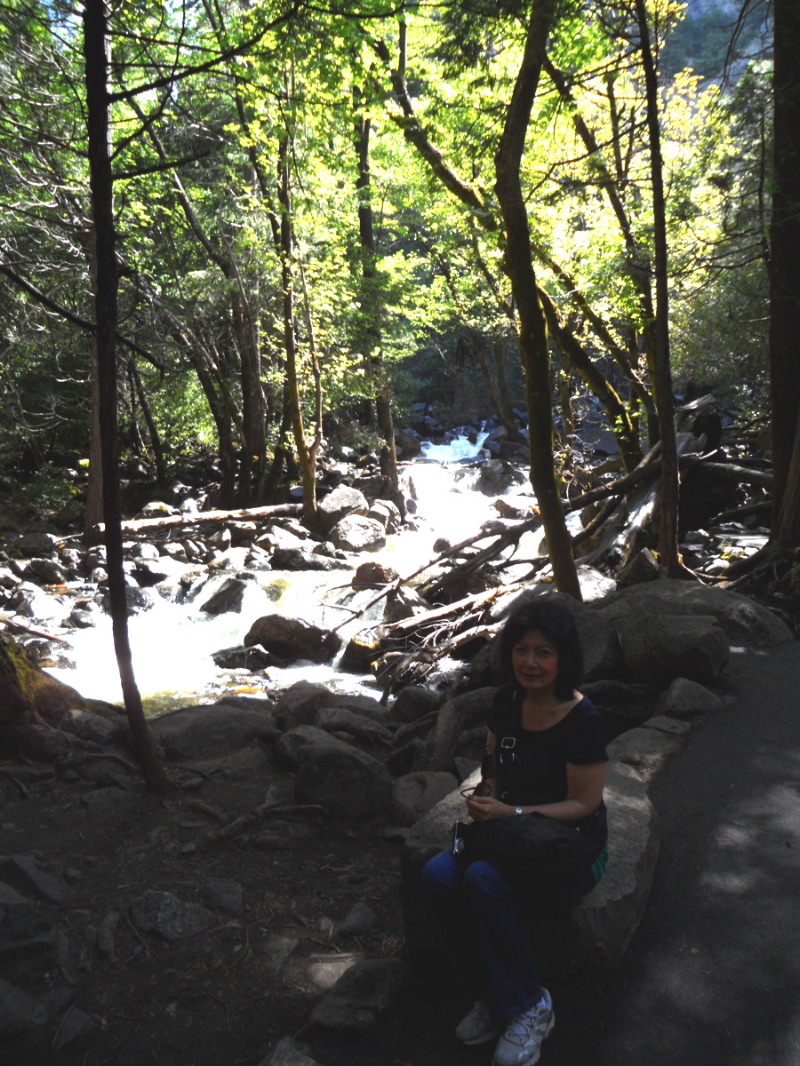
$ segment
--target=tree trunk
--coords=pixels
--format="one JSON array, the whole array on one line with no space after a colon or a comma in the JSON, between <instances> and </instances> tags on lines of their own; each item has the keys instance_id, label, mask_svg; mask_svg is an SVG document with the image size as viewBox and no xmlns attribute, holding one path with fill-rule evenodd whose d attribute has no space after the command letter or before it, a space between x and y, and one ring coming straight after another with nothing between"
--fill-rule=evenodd
<instances>
[{"instance_id":1,"label":"tree trunk","mask_svg":"<svg viewBox=\"0 0 800 1066\"><path fill-rule=\"evenodd\" d=\"M280 223L283 302L283 324L286 365L287 398L300 471L303 494L303 512L305 520L313 525L317 522L315 451L309 448L306 439L302 412L298 368L297 338L295 324L293 260L292 203L290 181L290 147L288 133L280 142L280 180L279 197L282 210Z\"/></svg>"},{"instance_id":2,"label":"tree trunk","mask_svg":"<svg viewBox=\"0 0 800 1066\"><path fill-rule=\"evenodd\" d=\"M58 752L57 735L54 730L69 709L85 709L85 701L76 691L52 678L32 662L23 647L5 635L0 634L0 750L6 756L45 757Z\"/></svg>"},{"instance_id":3,"label":"tree trunk","mask_svg":"<svg viewBox=\"0 0 800 1066\"><path fill-rule=\"evenodd\" d=\"M370 369L379 432L384 443L381 464L382 471L393 491L398 488L397 458L389 382L383 355L381 330L382 302L376 267L376 253L371 192L370 153L371 122L367 116L359 115L355 121L358 176L357 180L359 235L361 254L362 295L361 310L363 325L364 354Z\"/></svg>"},{"instance_id":4,"label":"tree trunk","mask_svg":"<svg viewBox=\"0 0 800 1066\"><path fill-rule=\"evenodd\" d=\"M98 374L97 345L96 334L91 337L90 352L91 364L90 373L91 407L90 454L85 508L84 513L84 542L88 548L98 543L96 528L102 519L103 509L102 466L100 436L99 393Z\"/></svg>"},{"instance_id":5,"label":"tree trunk","mask_svg":"<svg viewBox=\"0 0 800 1066\"><path fill-rule=\"evenodd\" d=\"M532 484L540 511L557 588L581 600L581 593L569 535L564 518L554 463L552 402L550 390L548 341L544 314L538 296L537 282L533 265L529 226L520 178L521 161L527 129L545 54L547 38L555 16L555 0L534 0L528 28L524 55L506 117L503 133L495 161L497 195L504 221L506 241L505 261L519 317L519 349L526 380Z\"/></svg>"},{"instance_id":6,"label":"tree trunk","mask_svg":"<svg viewBox=\"0 0 800 1066\"><path fill-rule=\"evenodd\" d=\"M678 576L684 572L678 553L679 473L674 424L674 404L670 360L668 289L668 256L665 199L664 195L657 77L644 0L636 0L636 7L646 91L654 224L654 261L656 296L655 318L648 330L652 329L653 343L647 346L652 353L650 371L658 413L661 446L661 485L659 505L659 563L661 572L666 576Z\"/></svg>"},{"instance_id":7,"label":"tree trunk","mask_svg":"<svg viewBox=\"0 0 800 1066\"><path fill-rule=\"evenodd\" d=\"M86 0L84 11L84 47L87 126L92 218L97 273L95 291L95 313L98 367L100 437L102 456L103 507L110 605L114 642L126 710L136 753L148 787L160 792L165 784L165 777L152 745L133 671L127 624L127 607L121 530L121 505L119 487L117 412L117 362L116 351L118 282L113 198L108 91L108 11L104 0Z\"/></svg>"},{"instance_id":8,"label":"tree trunk","mask_svg":"<svg viewBox=\"0 0 800 1066\"><path fill-rule=\"evenodd\" d=\"M774 467L773 511L773 541L781 548L800 546L800 474L798 470L800 443L800 255L800 140L797 135L800 124L800 9L796 0L774 0L774 179L769 259L770 298L770 353L773 463Z\"/></svg>"}]
</instances>

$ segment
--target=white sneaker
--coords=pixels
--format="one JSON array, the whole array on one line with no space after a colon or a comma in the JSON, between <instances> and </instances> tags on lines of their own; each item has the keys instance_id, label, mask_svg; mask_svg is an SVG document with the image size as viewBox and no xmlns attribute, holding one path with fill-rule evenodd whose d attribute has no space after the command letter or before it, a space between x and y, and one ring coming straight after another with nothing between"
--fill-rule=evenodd
<instances>
[{"instance_id":1,"label":"white sneaker","mask_svg":"<svg viewBox=\"0 0 800 1066\"><path fill-rule=\"evenodd\" d=\"M505 1023L494 1018L489 1011L488 1005L482 1000L478 1000L455 1029L455 1037L463 1044L469 1046L477 1046L494 1040L503 1030Z\"/></svg>"},{"instance_id":2,"label":"white sneaker","mask_svg":"<svg viewBox=\"0 0 800 1066\"><path fill-rule=\"evenodd\" d=\"M503 1034L500 1038L494 1053L493 1066L532 1066L539 1061L542 1042L552 1030L554 1026L554 1015L550 993L542 988L542 998L536 1005L512 1019L507 1025Z\"/></svg>"}]
</instances>

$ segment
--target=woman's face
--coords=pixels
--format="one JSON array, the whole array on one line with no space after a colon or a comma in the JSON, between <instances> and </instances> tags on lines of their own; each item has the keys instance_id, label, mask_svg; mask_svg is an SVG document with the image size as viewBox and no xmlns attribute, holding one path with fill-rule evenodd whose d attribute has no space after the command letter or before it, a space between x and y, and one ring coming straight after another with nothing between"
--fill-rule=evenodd
<instances>
[{"instance_id":1,"label":"woman's face","mask_svg":"<svg viewBox=\"0 0 800 1066\"><path fill-rule=\"evenodd\" d=\"M526 630L512 648L512 665L516 679L525 690L534 693L545 693L553 690L559 670L559 656L556 645L539 630Z\"/></svg>"}]
</instances>

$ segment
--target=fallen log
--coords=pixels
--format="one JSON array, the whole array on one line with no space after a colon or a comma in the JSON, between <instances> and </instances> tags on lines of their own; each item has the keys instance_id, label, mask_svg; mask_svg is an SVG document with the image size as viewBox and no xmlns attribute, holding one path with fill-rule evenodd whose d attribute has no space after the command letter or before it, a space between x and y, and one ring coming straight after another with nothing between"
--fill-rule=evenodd
<instances>
[{"instance_id":1,"label":"fallen log","mask_svg":"<svg viewBox=\"0 0 800 1066\"><path fill-rule=\"evenodd\" d=\"M132 520L121 523L120 529L124 533L132 533L147 530L168 529L204 523L231 521L242 521L265 518L295 516L302 515L302 504L278 504L268 506L231 510L219 510L167 516L157 518ZM99 533L105 533L105 523L98 523L92 529Z\"/></svg>"},{"instance_id":2,"label":"fallen log","mask_svg":"<svg viewBox=\"0 0 800 1066\"><path fill-rule=\"evenodd\" d=\"M702 468L721 480L752 485L757 487L772 488L773 482L773 471L742 466L738 464L713 461L705 461Z\"/></svg>"},{"instance_id":3,"label":"fallen log","mask_svg":"<svg viewBox=\"0 0 800 1066\"><path fill-rule=\"evenodd\" d=\"M412 616L384 626L387 636L398 637L404 637L460 613L487 607L501 594L507 594L509 588L495 588L488 591L475 594L453 603L437 607L425 613Z\"/></svg>"}]
</instances>

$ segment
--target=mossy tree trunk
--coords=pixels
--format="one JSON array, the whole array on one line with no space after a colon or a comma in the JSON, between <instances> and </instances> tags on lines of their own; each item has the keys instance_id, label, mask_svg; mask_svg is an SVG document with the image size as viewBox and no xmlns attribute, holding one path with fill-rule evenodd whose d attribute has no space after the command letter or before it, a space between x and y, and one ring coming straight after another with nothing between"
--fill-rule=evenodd
<instances>
[{"instance_id":1,"label":"mossy tree trunk","mask_svg":"<svg viewBox=\"0 0 800 1066\"><path fill-rule=\"evenodd\" d=\"M48 757L58 753L61 748L57 727L69 709L85 709L85 701L75 690L59 682L40 669L30 658L23 647L5 635L0 634L0 751L6 756Z\"/></svg>"}]
</instances>

